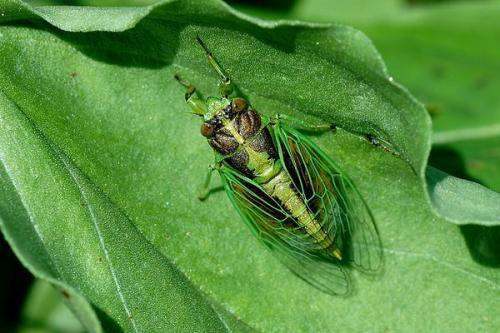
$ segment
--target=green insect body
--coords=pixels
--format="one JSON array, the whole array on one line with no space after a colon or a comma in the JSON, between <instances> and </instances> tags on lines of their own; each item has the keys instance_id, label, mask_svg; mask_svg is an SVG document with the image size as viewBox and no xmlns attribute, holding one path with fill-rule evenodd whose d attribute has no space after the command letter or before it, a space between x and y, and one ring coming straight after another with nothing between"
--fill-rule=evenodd
<instances>
[{"instance_id":1,"label":"green insect body","mask_svg":"<svg viewBox=\"0 0 500 333\"><path fill-rule=\"evenodd\" d=\"M220 89L222 97L209 97L204 101L198 98L194 86L176 76L177 80L187 88L186 99L194 114L204 117L201 132L216 153L216 165L210 168L201 198L207 197L212 170L218 170L228 196L239 213L258 239L262 241L277 257L287 267L298 276L324 292L331 294L347 294L351 288L346 268L355 267L366 272L377 271L382 261L380 243L371 213L352 182L324 153L296 129L302 129L323 131L330 129L329 125L312 126L281 116L273 118L264 117L252 108L247 100L240 97L228 98L232 91L231 83L201 39L196 38L207 54L209 61L221 78Z\"/></svg>"},{"instance_id":2,"label":"green insect body","mask_svg":"<svg viewBox=\"0 0 500 333\"><path fill-rule=\"evenodd\" d=\"M257 184L261 185L263 190L271 197L278 199L280 203L296 220L299 226L304 228L308 234L313 237L326 249L332 246L332 253L339 259L341 259L340 251L332 245L333 241L322 229L320 224L316 220L298 193L293 190L293 183L287 172L281 165L280 160L272 157L273 153L265 150L261 151L256 150L251 144L252 137L246 139L240 134L236 124L237 116L231 120L224 119L222 122L222 131L228 131L238 144L238 148L242 150L247 157L247 167L253 174L253 179ZM258 119L259 115L255 113L249 117ZM258 129L261 131L267 131L267 128ZM262 135L262 133L257 132L255 136ZM253 120L259 124L260 120ZM262 136L257 139L263 140ZM266 137L269 134L265 132Z\"/></svg>"}]
</instances>

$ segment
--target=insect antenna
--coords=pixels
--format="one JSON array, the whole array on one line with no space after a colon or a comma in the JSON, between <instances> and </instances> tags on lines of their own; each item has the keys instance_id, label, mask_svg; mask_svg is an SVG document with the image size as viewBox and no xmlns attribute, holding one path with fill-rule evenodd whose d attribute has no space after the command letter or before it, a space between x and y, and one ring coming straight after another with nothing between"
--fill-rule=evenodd
<instances>
[{"instance_id":1,"label":"insect antenna","mask_svg":"<svg viewBox=\"0 0 500 333\"><path fill-rule=\"evenodd\" d=\"M174 77L180 84L187 88L192 87L192 85L188 82L187 81L182 79L178 74L175 74Z\"/></svg>"},{"instance_id":2,"label":"insect antenna","mask_svg":"<svg viewBox=\"0 0 500 333\"><path fill-rule=\"evenodd\" d=\"M226 76L226 75L220 66L215 59L212 53L208 48L202 39L198 36L196 36L196 40L201 47L202 47L205 52L209 62L216 71L221 78L223 82L229 82L230 80L228 76Z\"/></svg>"},{"instance_id":3,"label":"insect antenna","mask_svg":"<svg viewBox=\"0 0 500 333\"><path fill-rule=\"evenodd\" d=\"M224 72L222 68L215 59L212 53L208 48L202 39L198 36L196 36L196 40L203 49L211 66L215 69L221 80L219 84L219 88L221 95L226 97L233 92L233 87L230 79Z\"/></svg>"}]
</instances>

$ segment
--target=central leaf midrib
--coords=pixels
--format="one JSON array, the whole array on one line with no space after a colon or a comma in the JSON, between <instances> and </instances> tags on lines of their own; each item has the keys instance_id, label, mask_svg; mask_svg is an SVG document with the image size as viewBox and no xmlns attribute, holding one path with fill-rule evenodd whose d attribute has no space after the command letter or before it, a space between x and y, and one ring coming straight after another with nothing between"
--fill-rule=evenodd
<instances>
[{"instance_id":1,"label":"central leaf midrib","mask_svg":"<svg viewBox=\"0 0 500 333\"><path fill-rule=\"evenodd\" d=\"M110 259L106 254L106 249L102 235L96 218L92 211L91 205L85 193L82 185L77 180L77 175L73 172L72 167L78 170L80 170L66 155L64 151L56 144L50 140L44 132L40 130L36 123L27 115L11 97L0 88L0 92L4 94L15 106L22 116L28 121L35 132L39 135L41 140L46 143L50 153L61 162L78 190L85 203L86 210L87 210L98 235L101 249L105 255L106 262L110 268L111 275L115 271L114 266ZM124 295L121 291L121 285L116 275L112 277L117 288L116 291L121 301L128 319L132 322L135 332L139 332L135 322L133 316L129 316L131 313ZM176 267L184 276L190 282L194 292L198 292L206 300L218 317L222 316L212 305L218 301L213 300L203 292L200 289L183 271ZM46 252L57 275L53 278L60 279L62 283L68 284L62 275L61 275L57 265L53 260L47 250ZM255 329L246 322L239 320L247 326L253 329ZM164 258L164 254L158 251L160 256ZM227 325L224 320L220 319L226 327ZM115 203L111 202L113 206L118 208ZM45 245L42 238L40 238L41 242ZM33 218L31 219L32 225L34 224ZM145 238L146 243L150 241ZM98 190L97 185L93 185ZM23 202L23 207L27 208ZM221 306L225 311L227 309ZM11 177L8 178L12 181Z\"/></svg>"},{"instance_id":2,"label":"central leaf midrib","mask_svg":"<svg viewBox=\"0 0 500 333\"><path fill-rule=\"evenodd\" d=\"M95 213L82 185L80 184L75 175L66 158L62 153L55 151L56 154L63 164L81 195L87 211L97 234L100 247L104 255L105 260L108 265L112 278L116 288L116 292L123 306L126 316L130 321L135 332L139 332L134 318L131 314L128 303L122 290L122 287L117 275L116 270L107 250L104 238L100 229Z\"/></svg>"}]
</instances>

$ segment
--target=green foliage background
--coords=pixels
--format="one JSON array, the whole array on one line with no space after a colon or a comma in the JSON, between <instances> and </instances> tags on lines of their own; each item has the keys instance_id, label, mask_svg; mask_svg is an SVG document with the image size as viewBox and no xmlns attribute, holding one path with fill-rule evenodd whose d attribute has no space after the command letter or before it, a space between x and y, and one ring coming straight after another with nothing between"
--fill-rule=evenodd
<instances>
[{"instance_id":1,"label":"green foliage background","mask_svg":"<svg viewBox=\"0 0 500 333\"><path fill-rule=\"evenodd\" d=\"M426 166L431 142L430 120L423 106L395 81L402 82L432 112L433 124L431 164L459 177L474 179L498 191L500 100L497 95L500 51L494 44L499 32L500 3L493 1L412 7L397 1L372 1L366 11L356 11L357 2L307 0L279 13L241 6L242 10L264 17L345 22L365 32L374 42L358 31L347 26L265 22L243 16L218 1L165 1L158 5L135 8L88 8L32 7L16 0L2 1L0 7L0 224L7 241L24 265L40 279L27 300L20 325L20 331L149 331L277 331L382 330L494 331L499 329L499 241L500 202L498 193ZM172 79L174 71L190 78L204 93L215 94L215 78L192 38L200 33L239 86L261 113L283 112L313 122L335 122L342 130L313 139L352 176L372 209L384 244L385 271L374 281L355 273L357 293L349 298L333 298L316 291L283 268L252 237L220 191L201 204L194 197L212 155L198 131L199 124L186 114L181 90ZM359 139L362 133L371 133L388 141L404 158L396 157ZM69 306L81 324L60 303ZM374 44L388 63L386 68Z\"/></svg>"}]
</instances>

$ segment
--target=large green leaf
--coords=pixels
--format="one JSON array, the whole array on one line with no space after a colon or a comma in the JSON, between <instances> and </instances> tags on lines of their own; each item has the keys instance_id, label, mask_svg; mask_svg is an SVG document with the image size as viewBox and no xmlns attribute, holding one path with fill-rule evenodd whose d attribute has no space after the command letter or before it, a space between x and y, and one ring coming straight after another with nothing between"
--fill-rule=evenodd
<instances>
[{"instance_id":1,"label":"large green leaf","mask_svg":"<svg viewBox=\"0 0 500 333\"><path fill-rule=\"evenodd\" d=\"M500 34L500 1L451 1L432 6L411 5L406 0L374 0L369 2L354 0L304 0L298 2L286 13L246 7L241 8L265 17L313 20L326 22L339 21L359 28L371 38L383 57L395 79L405 85L433 113L433 140L435 144L429 163L462 178L473 179L494 190L500 190L500 153L497 148L500 137L500 99L497 92L500 78L497 74L500 70L500 49L497 45Z\"/></svg>"},{"instance_id":2,"label":"large green leaf","mask_svg":"<svg viewBox=\"0 0 500 333\"><path fill-rule=\"evenodd\" d=\"M2 94L0 98L2 132L0 136L2 147L0 158L2 163L0 201L2 216L2 229L19 257L36 276L57 284L89 331L101 331L87 303L72 289L76 289L101 310L100 317L107 331L120 327L128 331L146 331L197 328L218 331L224 327L220 318L207 301L166 258L155 249L136 228L125 214L90 182L50 140L42 134L21 108Z\"/></svg>"},{"instance_id":3,"label":"large green leaf","mask_svg":"<svg viewBox=\"0 0 500 333\"><path fill-rule=\"evenodd\" d=\"M57 282L89 300L107 330L113 331L114 324L126 331L157 331L164 327L188 330L221 330L224 323L229 329L244 330L250 327L263 331L398 330L492 330L500 325L494 310L498 303L499 286L498 257L490 238L466 243L471 231L439 220L430 208L422 180L430 143L430 122L422 106L390 79L378 54L364 35L349 27L266 23L245 18L217 0L207 1L168 1L152 7L116 9L50 7L35 9L12 1L2 4L5 26L0 28L0 87L2 92L0 152L2 182L0 211L3 231L22 260L36 275ZM319 292L291 274L255 241L221 192L216 192L205 202L196 201L196 191L213 156L198 131L199 125L183 104L183 90L172 78L177 71L207 94L216 92L216 78L193 39L200 33L252 104L263 113L287 113L312 122L334 122L342 129L313 139L351 175L374 213L384 246L385 272L373 281L354 273L358 292L347 298L333 298ZM357 135L371 133L391 142L402 158L373 147Z\"/></svg>"},{"instance_id":4,"label":"large green leaf","mask_svg":"<svg viewBox=\"0 0 500 333\"><path fill-rule=\"evenodd\" d=\"M492 191L486 192L482 186L477 183L453 177L430 166L427 170L427 177L431 199L437 211L452 221L459 224L474 224L479 217L483 221L482 225L491 226L497 225L500 214L500 205L498 202L498 194Z\"/></svg>"}]
</instances>

